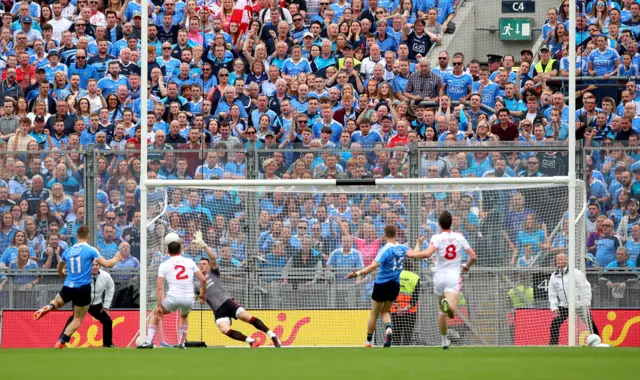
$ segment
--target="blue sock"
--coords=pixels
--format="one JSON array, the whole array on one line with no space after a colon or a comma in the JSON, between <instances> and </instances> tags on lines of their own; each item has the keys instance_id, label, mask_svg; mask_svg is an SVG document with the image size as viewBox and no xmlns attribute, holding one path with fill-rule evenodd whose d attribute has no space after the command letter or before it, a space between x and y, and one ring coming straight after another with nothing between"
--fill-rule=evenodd
<instances>
[{"instance_id":1,"label":"blue sock","mask_svg":"<svg viewBox=\"0 0 640 380\"><path fill-rule=\"evenodd\" d=\"M51 309L54 310L56 309L55 305L52 303L50 303L49 306L51 306Z\"/></svg>"},{"instance_id":2,"label":"blue sock","mask_svg":"<svg viewBox=\"0 0 640 380\"><path fill-rule=\"evenodd\" d=\"M70 337L67 335L63 334L60 339L60 342L65 343L65 344L69 342L70 341Z\"/></svg>"},{"instance_id":3,"label":"blue sock","mask_svg":"<svg viewBox=\"0 0 640 380\"><path fill-rule=\"evenodd\" d=\"M367 336L367 341L370 342L371 342L373 337L373 333L368 333Z\"/></svg>"},{"instance_id":4,"label":"blue sock","mask_svg":"<svg viewBox=\"0 0 640 380\"><path fill-rule=\"evenodd\" d=\"M385 331L387 329L392 329L392 324L390 323L386 323L385 327Z\"/></svg>"}]
</instances>

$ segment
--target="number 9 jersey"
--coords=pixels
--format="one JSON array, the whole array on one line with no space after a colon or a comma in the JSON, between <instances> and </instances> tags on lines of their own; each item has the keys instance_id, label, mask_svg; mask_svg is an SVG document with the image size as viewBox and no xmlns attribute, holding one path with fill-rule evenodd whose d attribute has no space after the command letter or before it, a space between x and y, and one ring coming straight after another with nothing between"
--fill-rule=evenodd
<instances>
[{"instance_id":1,"label":"number 9 jersey","mask_svg":"<svg viewBox=\"0 0 640 380\"><path fill-rule=\"evenodd\" d=\"M446 231L431 237L430 246L437 248L433 272L454 272L459 274L461 271L461 260L463 252L467 249L471 248L465 237L462 234L454 232Z\"/></svg>"},{"instance_id":2,"label":"number 9 jersey","mask_svg":"<svg viewBox=\"0 0 640 380\"><path fill-rule=\"evenodd\" d=\"M167 296L180 297L189 297L193 298L194 292L193 287L194 273L199 271L199 270L194 261L181 255L173 256L159 266L158 271L158 277L164 277L168 284L168 288Z\"/></svg>"}]
</instances>

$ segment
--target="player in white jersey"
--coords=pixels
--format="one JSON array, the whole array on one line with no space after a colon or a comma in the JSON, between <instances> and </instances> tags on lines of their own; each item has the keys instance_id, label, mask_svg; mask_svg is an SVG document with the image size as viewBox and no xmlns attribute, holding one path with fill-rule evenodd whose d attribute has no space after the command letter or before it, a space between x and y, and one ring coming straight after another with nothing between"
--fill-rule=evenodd
<instances>
[{"instance_id":1,"label":"player in white jersey","mask_svg":"<svg viewBox=\"0 0 640 380\"><path fill-rule=\"evenodd\" d=\"M444 211L439 216L438 222L442 232L432 237L427 249L419 252L408 252L406 257L421 258L429 258L436 252L435 263L433 270L434 291L438 298L440 308L439 325L443 349L448 349L450 343L447 337L447 317L454 319L461 285L461 271L466 272L476 262L476 254L462 234L451 231L452 216L448 211ZM468 263L461 265L461 257L463 250L469 257ZM419 239L421 245L425 237Z\"/></svg>"},{"instance_id":2,"label":"player in white jersey","mask_svg":"<svg viewBox=\"0 0 640 380\"><path fill-rule=\"evenodd\" d=\"M157 323L165 315L180 310L181 314L178 347L184 349L188 327L188 317L194 301L193 282L194 277L198 278L204 290L200 296L202 304L206 298L206 279L193 260L181 256L181 248L180 239L176 233L170 233L165 238L170 258L159 266L158 271L156 297L158 303L150 318L146 343L138 348L153 348L153 339L157 330ZM163 298L165 280L168 284L167 295Z\"/></svg>"}]
</instances>

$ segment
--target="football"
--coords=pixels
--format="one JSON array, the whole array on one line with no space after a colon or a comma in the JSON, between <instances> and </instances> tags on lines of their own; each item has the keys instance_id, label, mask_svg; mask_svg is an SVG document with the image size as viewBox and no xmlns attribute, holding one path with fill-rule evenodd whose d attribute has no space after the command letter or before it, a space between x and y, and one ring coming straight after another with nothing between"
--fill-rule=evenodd
<instances>
[{"instance_id":1,"label":"football","mask_svg":"<svg viewBox=\"0 0 640 380\"><path fill-rule=\"evenodd\" d=\"M181 241L180 236L175 233L171 232L173 233L170 233L165 236L164 243L166 245L168 245L173 242L177 242L180 243Z\"/></svg>"},{"instance_id":2,"label":"football","mask_svg":"<svg viewBox=\"0 0 640 380\"><path fill-rule=\"evenodd\" d=\"M601 339L598 335L594 334L590 334L586 339L585 342L588 347L595 347L601 344L602 343Z\"/></svg>"}]
</instances>

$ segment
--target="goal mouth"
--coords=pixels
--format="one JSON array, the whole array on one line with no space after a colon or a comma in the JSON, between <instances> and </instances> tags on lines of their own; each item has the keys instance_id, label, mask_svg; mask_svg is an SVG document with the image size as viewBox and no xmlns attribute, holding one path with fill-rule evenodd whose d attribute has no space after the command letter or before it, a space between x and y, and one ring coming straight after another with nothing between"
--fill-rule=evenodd
<instances>
[{"instance_id":1,"label":"goal mouth","mask_svg":"<svg viewBox=\"0 0 640 380\"><path fill-rule=\"evenodd\" d=\"M442 210L450 210L454 216L453 230L462 232L478 254L478 263L463 277L458 310L450 325L450 339L454 345L475 346L538 346L548 344L548 336L541 338L539 326L550 323L551 314L544 283L554 271L555 255L568 251L567 223L569 207L575 207L576 226L584 226L585 184L581 181L570 182L569 177L483 178L327 180L150 180L143 183L141 190L164 194L148 205L148 227L146 231L147 283L154 284L158 264L165 258L164 236L170 232L179 233L184 243L183 254L197 262L206 254L191 242L195 231L202 231L206 242L216 253L225 287L239 303L271 328L281 332L281 340L293 347L335 347L361 346L362 332L368 315L375 274L356 280L344 279L347 274L371 263L382 245L381 232L387 224L396 224L399 242L413 247L418 236L430 237L439 231L437 216ZM401 346L437 346L440 341L437 324L438 307L431 261L405 261L405 269L419 275L421 285L414 304L393 306L392 321ZM235 342L220 333L207 306L194 309L189 325L200 327L190 332L189 339L205 342L209 346L237 346ZM168 341L177 335L178 321L166 316L162 337ZM584 236L580 236L576 245L576 268L584 267ZM244 333L271 342L249 325L233 325ZM148 310L155 305L155 292L149 291L144 300ZM576 187L574 203L569 201L571 183ZM407 302L411 298L405 293L400 301ZM373 341L382 342L383 337L376 335ZM567 344L564 334L559 343Z\"/></svg>"}]
</instances>

